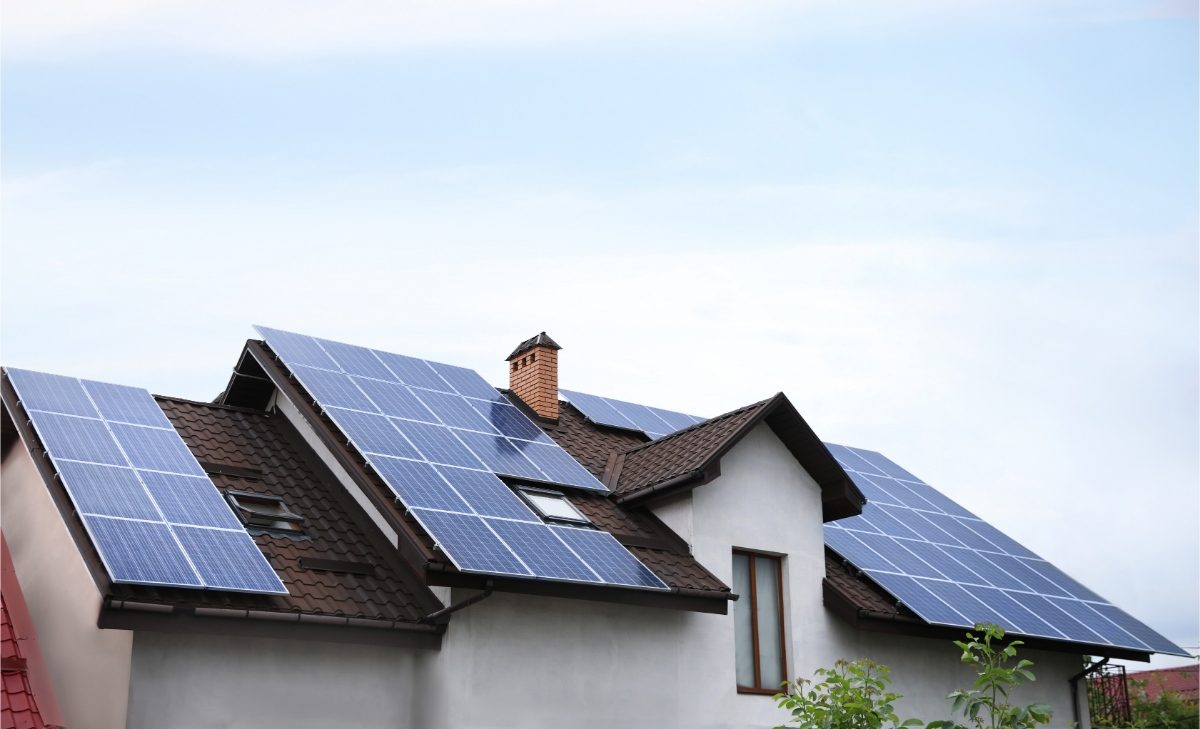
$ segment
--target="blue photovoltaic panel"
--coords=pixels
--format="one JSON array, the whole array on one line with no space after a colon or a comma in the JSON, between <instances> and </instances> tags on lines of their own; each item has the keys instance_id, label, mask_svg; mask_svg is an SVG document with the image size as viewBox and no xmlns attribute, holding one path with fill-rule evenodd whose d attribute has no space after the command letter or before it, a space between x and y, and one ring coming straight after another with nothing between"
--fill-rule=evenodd
<instances>
[{"instance_id":1,"label":"blue photovoltaic panel","mask_svg":"<svg viewBox=\"0 0 1200 729\"><path fill-rule=\"evenodd\" d=\"M467 431L459 431L457 435L494 473L543 481L551 480L521 453L511 440L500 436L495 436Z\"/></svg>"},{"instance_id":2,"label":"blue photovoltaic panel","mask_svg":"<svg viewBox=\"0 0 1200 729\"><path fill-rule=\"evenodd\" d=\"M471 511L467 504L451 490L433 466L426 462L400 459L383 456L369 456L369 462L403 502L413 508L426 508L467 513Z\"/></svg>"},{"instance_id":3,"label":"blue photovoltaic panel","mask_svg":"<svg viewBox=\"0 0 1200 729\"><path fill-rule=\"evenodd\" d=\"M485 516L505 518L541 523L539 518L496 476L488 472L443 466L438 466L436 469L474 513Z\"/></svg>"},{"instance_id":4,"label":"blue photovoltaic panel","mask_svg":"<svg viewBox=\"0 0 1200 729\"><path fill-rule=\"evenodd\" d=\"M533 576L530 572L480 517L412 508L412 513L459 569L465 571L522 576Z\"/></svg>"},{"instance_id":5,"label":"blue photovoltaic panel","mask_svg":"<svg viewBox=\"0 0 1200 729\"><path fill-rule=\"evenodd\" d=\"M114 582L286 594L286 589L149 393L140 389L14 369L4 370Z\"/></svg>"},{"instance_id":6,"label":"blue photovoltaic panel","mask_svg":"<svg viewBox=\"0 0 1200 729\"><path fill-rule=\"evenodd\" d=\"M607 583L666 589L667 586L610 534L594 530L566 527L549 527L561 539Z\"/></svg>"},{"instance_id":7,"label":"blue photovoltaic panel","mask_svg":"<svg viewBox=\"0 0 1200 729\"><path fill-rule=\"evenodd\" d=\"M145 390L126 386L95 382L85 382L83 385L98 409L101 417L108 421L144 425L159 428L170 428L171 426L164 413L153 400L145 398Z\"/></svg>"},{"instance_id":8,"label":"blue photovoltaic panel","mask_svg":"<svg viewBox=\"0 0 1200 729\"><path fill-rule=\"evenodd\" d=\"M262 327L257 327L267 343L305 389L360 451L420 460L597 491L608 489L543 433L540 429L473 370ZM556 453L535 450L538 466L521 453L532 441ZM390 429L403 434L397 438Z\"/></svg>"},{"instance_id":9,"label":"blue photovoltaic panel","mask_svg":"<svg viewBox=\"0 0 1200 729\"><path fill-rule=\"evenodd\" d=\"M861 515L824 525L826 545L861 570L927 622L968 628L979 622L994 622L1015 633L1063 641L1186 655L1178 646L1092 592L1054 566L920 480L879 453L832 444L826 446L868 498Z\"/></svg>"},{"instance_id":10,"label":"blue photovoltaic panel","mask_svg":"<svg viewBox=\"0 0 1200 729\"><path fill-rule=\"evenodd\" d=\"M267 343L293 375L447 554L459 570L543 579L577 581L652 589L666 588L634 555L603 531L573 538L594 553L590 558L578 555L496 475L501 475L596 491L608 491L598 480L552 440L518 408L471 370L259 327ZM290 362L288 352L300 353L306 362ZM274 345L277 336L283 336L280 348Z\"/></svg>"},{"instance_id":11,"label":"blue photovoltaic panel","mask_svg":"<svg viewBox=\"0 0 1200 729\"><path fill-rule=\"evenodd\" d=\"M654 408L612 398L607 398L569 390L560 390L561 394L588 419L598 424L642 432L653 440L704 421L704 418L659 408Z\"/></svg>"},{"instance_id":12,"label":"blue photovoltaic panel","mask_svg":"<svg viewBox=\"0 0 1200 729\"><path fill-rule=\"evenodd\" d=\"M488 524L509 547L536 575L573 581L598 582L603 581L569 549L563 541L557 538L551 528L545 525L494 519L488 519Z\"/></svg>"}]
</instances>

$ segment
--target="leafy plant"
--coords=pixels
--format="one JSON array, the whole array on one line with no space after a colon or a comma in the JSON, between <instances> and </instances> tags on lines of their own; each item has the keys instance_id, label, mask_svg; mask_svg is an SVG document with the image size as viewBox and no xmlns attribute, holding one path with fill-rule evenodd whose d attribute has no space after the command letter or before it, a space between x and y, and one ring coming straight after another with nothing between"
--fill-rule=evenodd
<instances>
[{"instance_id":1,"label":"leafy plant","mask_svg":"<svg viewBox=\"0 0 1200 729\"><path fill-rule=\"evenodd\" d=\"M1014 640L1001 646L1005 631L994 624L978 624L975 628L979 635L968 632L965 641L953 641L962 650L961 661L975 666L977 676L971 689L955 691L948 696L954 712L962 715L969 723L965 725L952 720L935 721L927 725L927 729L1026 729L1049 724L1052 710L1047 704L1013 705L1009 703L1010 692L1021 684L1037 680L1032 671L1033 662L1023 658L1010 666L1017 653L1016 646L1022 645L1022 641Z\"/></svg>"},{"instance_id":2,"label":"leafy plant","mask_svg":"<svg viewBox=\"0 0 1200 729\"><path fill-rule=\"evenodd\" d=\"M923 722L914 718L902 722L893 710L893 703L902 697L898 694L887 691L890 680L889 667L864 659L852 662L838 659L831 669L821 668L816 670L813 680L799 679L786 683L787 693L776 694L774 698L780 707L791 712L790 725L804 729L873 729L918 726Z\"/></svg>"}]
</instances>

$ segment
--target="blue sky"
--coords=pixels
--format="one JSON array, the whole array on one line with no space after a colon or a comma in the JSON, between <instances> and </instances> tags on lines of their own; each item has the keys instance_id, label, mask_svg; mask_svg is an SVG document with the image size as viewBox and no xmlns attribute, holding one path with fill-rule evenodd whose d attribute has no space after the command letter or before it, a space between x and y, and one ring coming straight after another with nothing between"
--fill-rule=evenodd
<instances>
[{"instance_id":1,"label":"blue sky","mask_svg":"<svg viewBox=\"0 0 1200 729\"><path fill-rule=\"evenodd\" d=\"M516 342L544 328L563 344L563 386L713 415L784 389L825 439L881 450L1186 647L1200 646L1198 327L1197 18L1190 3L873 1L864 4L747 2L558 4L533 0L424 4L51 0L5 7L2 83L2 352L4 363L146 386L156 391L206 400L219 392L252 323L264 323L471 366L503 385L503 358Z\"/></svg>"}]
</instances>

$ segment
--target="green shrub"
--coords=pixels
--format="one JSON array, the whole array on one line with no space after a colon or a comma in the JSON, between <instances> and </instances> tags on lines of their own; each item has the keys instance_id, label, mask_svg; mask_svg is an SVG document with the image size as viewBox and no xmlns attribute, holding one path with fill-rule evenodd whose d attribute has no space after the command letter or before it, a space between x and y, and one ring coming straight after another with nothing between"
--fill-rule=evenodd
<instances>
[{"instance_id":1,"label":"green shrub","mask_svg":"<svg viewBox=\"0 0 1200 729\"><path fill-rule=\"evenodd\" d=\"M893 703L902 696L886 690L890 682L889 670L886 666L864 659L852 662L837 660L832 669L818 668L813 680L799 679L785 684L789 692L775 695L778 705L792 713L790 725L802 729L873 729L918 726L923 722L913 719L902 722L893 710Z\"/></svg>"}]
</instances>

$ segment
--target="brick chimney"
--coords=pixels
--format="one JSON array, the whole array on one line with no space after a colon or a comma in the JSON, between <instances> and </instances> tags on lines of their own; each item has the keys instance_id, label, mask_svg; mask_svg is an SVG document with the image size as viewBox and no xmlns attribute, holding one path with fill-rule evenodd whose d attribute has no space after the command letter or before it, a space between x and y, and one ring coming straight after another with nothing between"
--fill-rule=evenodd
<instances>
[{"instance_id":1,"label":"brick chimney","mask_svg":"<svg viewBox=\"0 0 1200 729\"><path fill-rule=\"evenodd\" d=\"M557 420L559 411L557 366L559 346L544 331L536 336L522 342L507 358L510 368L510 390L515 394L539 416L546 419Z\"/></svg>"}]
</instances>

